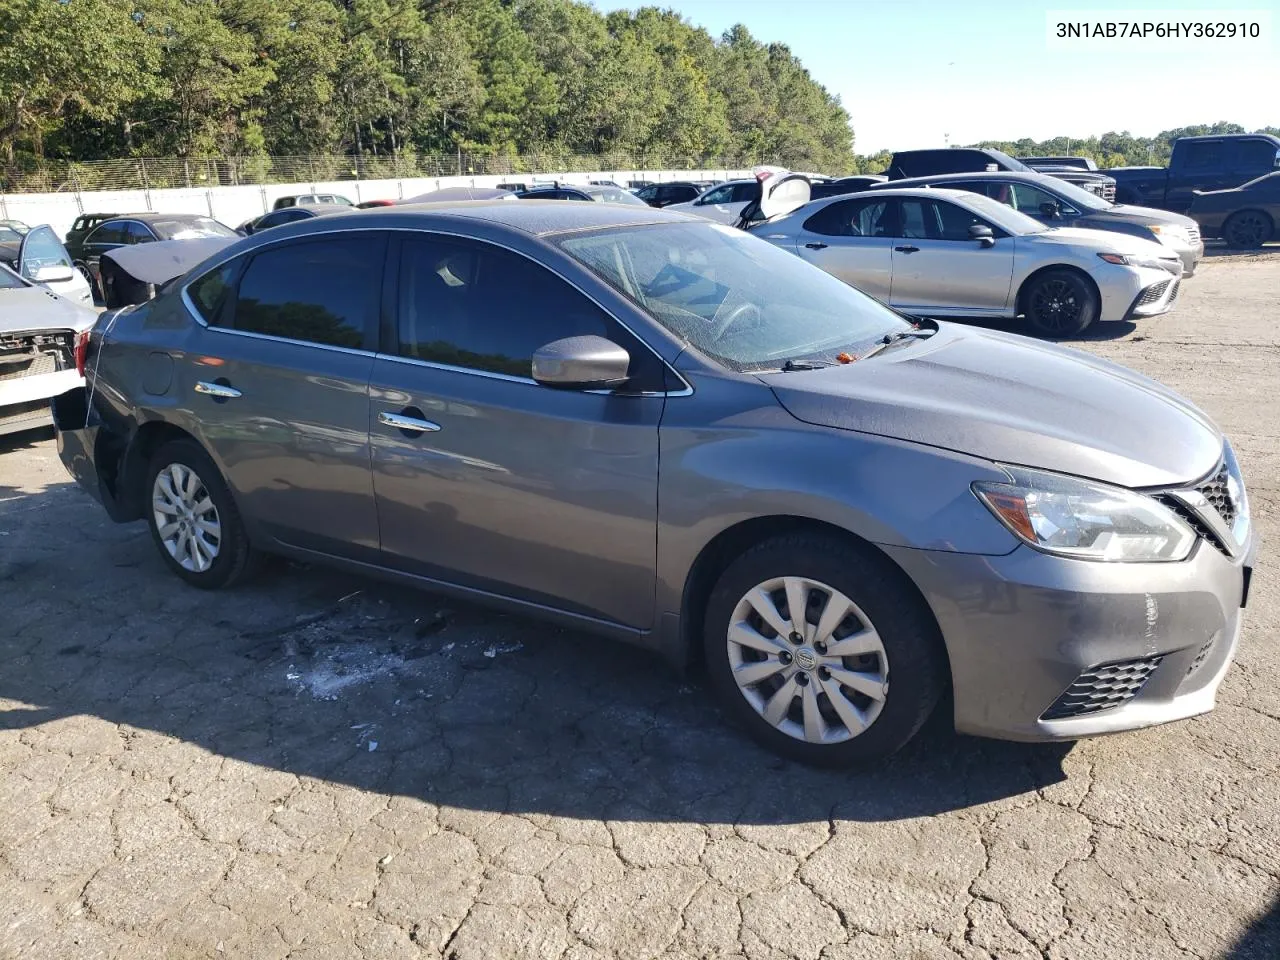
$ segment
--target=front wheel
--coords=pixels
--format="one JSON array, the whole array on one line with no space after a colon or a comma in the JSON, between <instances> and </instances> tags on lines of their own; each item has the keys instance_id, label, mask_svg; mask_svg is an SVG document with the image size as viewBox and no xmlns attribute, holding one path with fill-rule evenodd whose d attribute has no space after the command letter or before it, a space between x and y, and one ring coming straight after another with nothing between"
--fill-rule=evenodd
<instances>
[{"instance_id":1,"label":"front wheel","mask_svg":"<svg viewBox=\"0 0 1280 960\"><path fill-rule=\"evenodd\" d=\"M806 534L770 539L745 552L723 572L707 604L704 628L704 649L710 681L723 707L759 742L789 759L821 766L844 766L883 759L897 751L915 734L935 707L945 684L945 658L937 628L922 600L884 558L835 538Z\"/></svg>"},{"instance_id":2,"label":"front wheel","mask_svg":"<svg viewBox=\"0 0 1280 960\"><path fill-rule=\"evenodd\" d=\"M246 572L254 555L246 537L241 519L230 492L216 466L202 448L192 440L181 439L165 443L153 455L148 472L149 509L146 517L153 539L169 568L193 586L214 589L230 585Z\"/></svg>"},{"instance_id":3,"label":"front wheel","mask_svg":"<svg viewBox=\"0 0 1280 960\"><path fill-rule=\"evenodd\" d=\"M1263 211L1245 210L1234 214L1224 223L1223 236L1229 248L1237 249L1258 249L1271 239L1274 227L1271 220Z\"/></svg>"},{"instance_id":4,"label":"front wheel","mask_svg":"<svg viewBox=\"0 0 1280 960\"><path fill-rule=\"evenodd\" d=\"M1100 301L1094 286L1081 275L1072 270L1056 269L1047 271L1033 278L1023 290L1021 301L1027 325L1038 335L1053 338L1069 337L1080 334L1095 322L1100 312Z\"/></svg>"}]
</instances>

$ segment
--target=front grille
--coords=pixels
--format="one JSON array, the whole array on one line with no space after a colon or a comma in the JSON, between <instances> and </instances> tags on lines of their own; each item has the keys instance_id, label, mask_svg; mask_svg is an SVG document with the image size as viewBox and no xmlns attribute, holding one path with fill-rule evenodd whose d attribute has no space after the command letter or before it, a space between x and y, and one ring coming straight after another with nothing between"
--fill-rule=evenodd
<instances>
[{"instance_id":1,"label":"front grille","mask_svg":"<svg viewBox=\"0 0 1280 960\"><path fill-rule=\"evenodd\" d=\"M1168 301L1167 306L1172 307L1176 301L1180 290L1180 280L1174 280Z\"/></svg>"},{"instance_id":2,"label":"front grille","mask_svg":"<svg viewBox=\"0 0 1280 960\"><path fill-rule=\"evenodd\" d=\"M1168 280L1164 280L1152 285L1143 291L1137 302L1137 306L1145 306L1158 302L1164 294L1172 281Z\"/></svg>"},{"instance_id":3,"label":"front grille","mask_svg":"<svg viewBox=\"0 0 1280 960\"><path fill-rule=\"evenodd\" d=\"M1228 484L1228 472L1224 463L1212 478L1199 485L1196 489L1220 515L1228 529L1233 527L1236 516L1236 505L1231 496Z\"/></svg>"},{"instance_id":4,"label":"front grille","mask_svg":"<svg viewBox=\"0 0 1280 960\"><path fill-rule=\"evenodd\" d=\"M1102 198L1110 202L1114 202L1116 194L1116 185L1113 183L1105 183L1100 185L1098 193Z\"/></svg>"},{"instance_id":5,"label":"front grille","mask_svg":"<svg viewBox=\"0 0 1280 960\"><path fill-rule=\"evenodd\" d=\"M1173 497L1162 496L1158 498L1163 504L1171 509L1192 528L1197 537L1212 545L1225 555L1230 556L1230 552L1227 547L1213 532L1195 512Z\"/></svg>"},{"instance_id":6,"label":"front grille","mask_svg":"<svg viewBox=\"0 0 1280 960\"><path fill-rule=\"evenodd\" d=\"M0 362L0 381L5 381L57 372L57 360L52 354L42 353L29 356L16 362L11 362L11 358L4 362Z\"/></svg>"},{"instance_id":7,"label":"front grille","mask_svg":"<svg viewBox=\"0 0 1280 960\"><path fill-rule=\"evenodd\" d=\"M1081 674L1072 684L1042 715L1041 720L1055 720L1091 714L1123 705L1137 695L1163 660L1163 655L1115 662L1096 666Z\"/></svg>"},{"instance_id":8,"label":"front grille","mask_svg":"<svg viewBox=\"0 0 1280 960\"><path fill-rule=\"evenodd\" d=\"M1198 226L1189 226L1186 228L1189 239L1193 245L1200 242L1201 236Z\"/></svg>"}]
</instances>

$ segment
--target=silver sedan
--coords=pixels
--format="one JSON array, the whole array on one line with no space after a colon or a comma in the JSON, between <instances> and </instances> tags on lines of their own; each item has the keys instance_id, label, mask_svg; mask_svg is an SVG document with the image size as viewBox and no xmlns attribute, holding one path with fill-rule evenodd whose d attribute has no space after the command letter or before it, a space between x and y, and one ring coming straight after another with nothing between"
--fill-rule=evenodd
<instances>
[{"instance_id":1,"label":"silver sedan","mask_svg":"<svg viewBox=\"0 0 1280 960\"><path fill-rule=\"evenodd\" d=\"M754 233L908 314L953 317L1023 317L1031 331L1046 336L1075 336L1096 321L1119 321L1167 313L1176 299L1182 273L1181 259L1160 244L1137 237L1086 229L1050 228L990 198L965 191L917 188L865 192L813 202L757 228Z\"/></svg>"}]
</instances>

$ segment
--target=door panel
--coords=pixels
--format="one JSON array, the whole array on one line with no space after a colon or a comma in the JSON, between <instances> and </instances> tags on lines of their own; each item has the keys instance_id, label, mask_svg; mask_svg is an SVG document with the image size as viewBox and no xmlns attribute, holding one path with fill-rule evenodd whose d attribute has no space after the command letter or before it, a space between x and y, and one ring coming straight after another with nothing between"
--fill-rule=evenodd
<instances>
[{"instance_id":1,"label":"door panel","mask_svg":"<svg viewBox=\"0 0 1280 960\"><path fill-rule=\"evenodd\" d=\"M358 559L376 560L379 543L368 448L369 382L376 334L386 241L382 234L364 231L330 238L301 240L269 247L251 256L237 280L239 262L204 275L187 289L189 302L205 319L218 324L205 329L183 367L183 398L204 426L205 438L222 467L246 519L262 533L287 544Z\"/></svg>"},{"instance_id":2,"label":"door panel","mask_svg":"<svg viewBox=\"0 0 1280 960\"><path fill-rule=\"evenodd\" d=\"M411 572L640 628L651 627L654 585L659 423L663 397L626 397L557 390L514 379L502 379L380 356L374 363L370 424L374 478L385 563ZM411 435L382 422L379 414L408 412L440 429Z\"/></svg>"},{"instance_id":3,"label":"door panel","mask_svg":"<svg viewBox=\"0 0 1280 960\"><path fill-rule=\"evenodd\" d=\"M482 243L426 235L400 243L391 355L379 355L374 364L369 432L384 563L409 571L642 629L651 627L655 566L658 428L663 408L662 375L646 368L661 363L593 303L551 272L516 253ZM631 353L632 395L551 389L532 382L530 358L537 346L581 333L608 336ZM406 432L382 420L386 412L439 428Z\"/></svg>"},{"instance_id":4,"label":"door panel","mask_svg":"<svg viewBox=\"0 0 1280 960\"><path fill-rule=\"evenodd\" d=\"M968 224L983 221L963 208L949 202L902 198L899 236L893 244L891 305L908 313L1001 314L1008 311L1013 268L1015 238L999 235L991 247L966 237Z\"/></svg>"},{"instance_id":5,"label":"door panel","mask_svg":"<svg viewBox=\"0 0 1280 960\"><path fill-rule=\"evenodd\" d=\"M799 233L795 251L800 257L856 288L887 303L891 294L893 230L896 203L891 199L860 199L832 202L807 219Z\"/></svg>"}]
</instances>

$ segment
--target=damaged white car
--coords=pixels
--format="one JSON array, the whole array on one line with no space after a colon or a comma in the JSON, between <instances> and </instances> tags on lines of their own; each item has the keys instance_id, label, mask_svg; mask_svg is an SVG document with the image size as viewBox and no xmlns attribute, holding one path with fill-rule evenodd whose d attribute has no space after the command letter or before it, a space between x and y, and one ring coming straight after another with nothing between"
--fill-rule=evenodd
<instances>
[{"instance_id":1,"label":"damaged white car","mask_svg":"<svg viewBox=\"0 0 1280 960\"><path fill-rule=\"evenodd\" d=\"M26 279L0 264L0 435L44 426L51 423L50 399L83 384L83 364L88 332L96 320L96 312Z\"/></svg>"}]
</instances>

